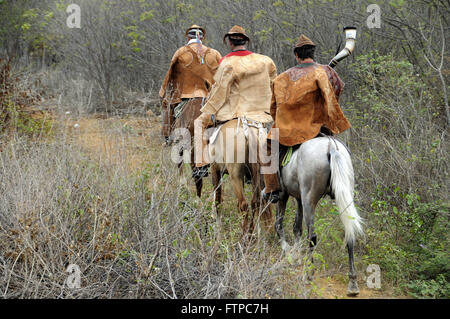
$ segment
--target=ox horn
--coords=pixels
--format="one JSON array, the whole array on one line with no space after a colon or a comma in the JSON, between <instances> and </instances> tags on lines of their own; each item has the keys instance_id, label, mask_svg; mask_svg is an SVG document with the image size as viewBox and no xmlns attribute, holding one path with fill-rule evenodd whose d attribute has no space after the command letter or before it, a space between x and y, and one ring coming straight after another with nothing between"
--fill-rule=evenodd
<instances>
[{"instance_id":1,"label":"ox horn","mask_svg":"<svg viewBox=\"0 0 450 319\"><path fill-rule=\"evenodd\" d=\"M352 54L353 51L355 47L356 33L357 28L355 27L345 27L344 29L346 40L345 47L330 61L329 66L333 68L342 60Z\"/></svg>"}]
</instances>

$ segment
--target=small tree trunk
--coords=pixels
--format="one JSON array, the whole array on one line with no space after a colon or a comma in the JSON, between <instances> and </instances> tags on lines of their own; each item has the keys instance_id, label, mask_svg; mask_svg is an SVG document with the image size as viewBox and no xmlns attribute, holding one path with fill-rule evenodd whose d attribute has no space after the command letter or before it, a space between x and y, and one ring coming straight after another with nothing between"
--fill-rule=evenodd
<instances>
[{"instance_id":1,"label":"small tree trunk","mask_svg":"<svg viewBox=\"0 0 450 319\"><path fill-rule=\"evenodd\" d=\"M42 54L42 60L41 69L44 69L45 67L45 60L46 50L45 45L43 45Z\"/></svg>"}]
</instances>

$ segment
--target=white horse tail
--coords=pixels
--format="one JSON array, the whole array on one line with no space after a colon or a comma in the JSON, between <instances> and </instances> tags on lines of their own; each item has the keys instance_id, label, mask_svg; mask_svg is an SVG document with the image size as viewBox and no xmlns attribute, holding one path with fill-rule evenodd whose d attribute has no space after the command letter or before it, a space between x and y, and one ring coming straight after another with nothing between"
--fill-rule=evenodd
<instances>
[{"instance_id":1,"label":"white horse tail","mask_svg":"<svg viewBox=\"0 0 450 319\"><path fill-rule=\"evenodd\" d=\"M345 146L334 140L335 144L330 140L330 158L331 180L331 186L336 202L340 214L340 218L344 226L345 232L345 243L354 243L356 235L363 235L362 220L358 213L354 204L353 196L354 188L354 173L350 155Z\"/></svg>"}]
</instances>

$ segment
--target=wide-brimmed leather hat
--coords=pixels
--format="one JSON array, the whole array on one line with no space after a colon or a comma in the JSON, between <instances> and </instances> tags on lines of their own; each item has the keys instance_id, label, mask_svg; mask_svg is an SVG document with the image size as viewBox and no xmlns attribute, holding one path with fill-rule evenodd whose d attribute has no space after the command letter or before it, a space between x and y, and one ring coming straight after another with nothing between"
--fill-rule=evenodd
<instances>
[{"instance_id":1,"label":"wide-brimmed leather hat","mask_svg":"<svg viewBox=\"0 0 450 319\"><path fill-rule=\"evenodd\" d=\"M233 36L234 35L238 36L242 36L248 41L250 41L250 39L247 35L244 28L238 25L236 25L232 27L224 37L223 40L225 43L225 39L229 36Z\"/></svg>"},{"instance_id":2,"label":"wide-brimmed leather hat","mask_svg":"<svg viewBox=\"0 0 450 319\"><path fill-rule=\"evenodd\" d=\"M298 39L297 43L295 45L294 49L302 47L306 45L314 46L314 47L316 46L314 42L306 36L303 34L302 33Z\"/></svg>"},{"instance_id":3,"label":"wide-brimmed leather hat","mask_svg":"<svg viewBox=\"0 0 450 319\"><path fill-rule=\"evenodd\" d=\"M191 26L186 30L185 34L186 38L188 36L188 32L193 29L197 29L201 30L203 34L203 38L205 38L206 34L206 32L205 28L202 27L198 25L195 24Z\"/></svg>"}]
</instances>

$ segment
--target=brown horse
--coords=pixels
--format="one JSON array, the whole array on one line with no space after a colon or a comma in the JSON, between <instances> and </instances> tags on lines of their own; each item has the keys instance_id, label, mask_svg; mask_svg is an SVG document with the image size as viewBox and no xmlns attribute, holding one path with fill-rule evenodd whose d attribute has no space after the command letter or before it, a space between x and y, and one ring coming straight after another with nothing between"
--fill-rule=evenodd
<instances>
[{"instance_id":1,"label":"brown horse","mask_svg":"<svg viewBox=\"0 0 450 319\"><path fill-rule=\"evenodd\" d=\"M203 98L193 98L185 102L177 111L177 107L175 107L175 112L176 119L173 126L176 129L187 129L189 132L190 143L184 144L186 145L180 147L179 155L183 158L184 152L190 152L190 165L192 169L194 181L195 183L197 196L201 197L203 182L201 177L194 176L198 168L195 167L194 158L194 149L193 145L194 131L194 122L197 117L201 114L200 110L202 106ZM183 171L184 161L180 161L178 165L180 173L181 175ZM172 135L171 139L177 137Z\"/></svg>"},{"instance_id":2,"label":"brown horse","mask_svg":"<svg viewBox=\"0 0 450 319\"><path fill-rule=\"evenodd\" d=\"M254 218L259 216L266 230L271 229L274 222L269 204L261 199L261 191L264 186L259 163L252 158L252 153L256 154L259 144L263 142L266 138L258 138L259 130L254 127L248 127L246 132L242 126L237 130L239 122L236 118L223 124L220 128L214 140L209 144L209 155L211 166L212 181L214 186L216 207L219 217L219 205L222 201L222 177L227 173L230 175L234 193L238 200L238 208L240 213L244 214L244 218L242 226L243 236L252 234L255 224ZM244 185L246 176L251 179L252 189L251 212L244 195Z\"/></svg>"}]
</instances>

